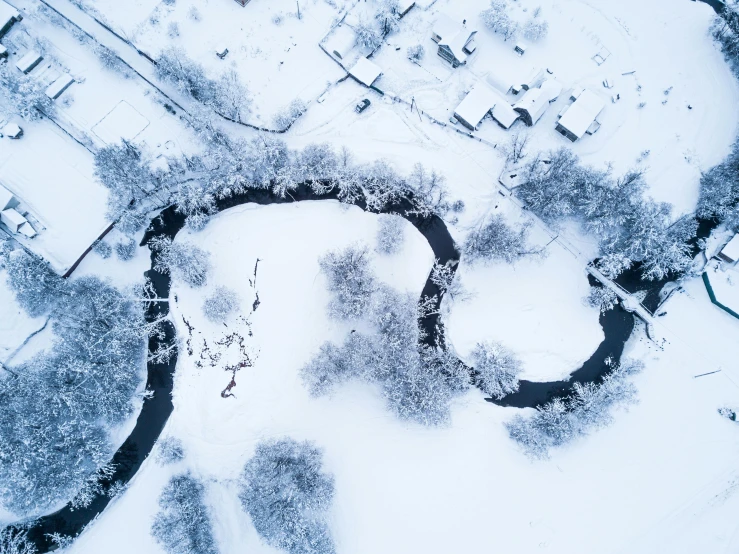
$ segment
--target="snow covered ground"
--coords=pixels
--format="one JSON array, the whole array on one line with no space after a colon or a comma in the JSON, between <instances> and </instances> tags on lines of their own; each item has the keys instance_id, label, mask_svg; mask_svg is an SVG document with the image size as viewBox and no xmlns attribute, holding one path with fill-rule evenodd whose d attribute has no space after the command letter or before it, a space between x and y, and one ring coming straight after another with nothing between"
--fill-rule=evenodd
<instances>
[{"instance_id":1,"label":"snow covered ground","mask_svg":"<svg viewBox=\"0 0 739 554\"><path fill-rule=\"evenodd\" d=\"M233 482L260 439L284 436L314 440L325 449L327 469L336 475L336 494L330 525L340 553L361 553L384 551L469 552L494 541L503 550L519 552L731 552L739 545L734 515L739 506L739 473L733 461L739 451L736 425L715 412L723 404L738 406L735 327L726 326L722 314L709 303L699 279L689 282L685 293L672 298L662 322L668 342L661 351L638 330L628 345L627 355L645 360L647 369L635 378L641 403L617 414L615 424L555 453L549 461L529 461L506 435L502 425L516 410L486 404L475 390L454 404L451 426L434 430L399 421L388 413L377 389L356 382L340 387L330 398L310 399L297 372L323 340L340 341L350 329L325 318L326 291L316 260L325 249L372 240L378 218L330 201L267 207L243 206L219 214L201 234L177 237L210 249L214 268L209 285L201 291L175 285L175 316L180 334L187 336L182 316L194 327L194 356L180 358L174 394L175 410L164 433L183 439L187 458L175 466L160 467L151 455L125 492L71 548L69 552L161 552L148 533L160 490L170 475L188 468L207 482L221 552L275 552L262 544L238 502ZM245 328L234 316L227 329L208 323L201 314L202 299L217 285L232 287L241 295L242 313L248 312L257 290L261 303L251 319L253 335L248 345L260 354L254 367L237 372L233 398L220 397L231 376L218 367L195 367L203 336L212 344L221 334ZM420 235L407 225L403 252L375 263L379 278L395 287L419 293L431 263L431 253ZM255 290L250 284L256 259L260 258ZM720 373L695 379L693 375L721 369ZM498 318L496 313L486 313L479 322Z\"/></svg>"}]
</instances>

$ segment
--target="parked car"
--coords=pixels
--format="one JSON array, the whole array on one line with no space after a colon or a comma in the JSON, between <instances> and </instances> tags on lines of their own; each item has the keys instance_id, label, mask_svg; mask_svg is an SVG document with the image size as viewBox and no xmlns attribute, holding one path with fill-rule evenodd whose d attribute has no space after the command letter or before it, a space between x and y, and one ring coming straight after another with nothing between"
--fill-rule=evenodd
<instances>
[{"instance_id":1,"label":"parked car","mask_svg":"<svg viewBox=\"0 0 739 554\"><path fill-rule=\"evenodd\" d=\"M355 109L356 113L361 113L367 109L370 105L371 103L369 99L363 99L361 102L356 105Z\"/></svg>"}]
</instances>

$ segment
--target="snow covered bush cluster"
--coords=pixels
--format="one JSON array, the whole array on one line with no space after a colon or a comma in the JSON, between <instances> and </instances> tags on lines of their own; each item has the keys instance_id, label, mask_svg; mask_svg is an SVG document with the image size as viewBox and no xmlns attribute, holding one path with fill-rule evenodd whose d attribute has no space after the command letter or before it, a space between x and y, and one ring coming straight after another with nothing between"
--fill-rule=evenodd
<instances>
[{"instance_id":1,"label":"snow covered bush cluster","mask_svg":"<svg viewBox=\"0 0 739 554\"><path fill-rule=\"evenodd\" d=\"M174 475L165 486L159 498L159 510L154 519L151 530L151 534L168 554L196 553L201 554L218 554L218 550L212 530L211 517L205 499L205 487L202 482L190 474Z\"/></svg>"},{"instance_id":2,"label":"snow covered bush cluster","mask_svg":"<svg viewBox=\"0 0 739 554\"><path fill-rule=\"evenodd\" d=\"M160 441L158 445L157 460L161 465L167 465L176 463L184 459L184 447L181 440L177 439L176 437L170 436Z\"/></svg>"},{"instance_id":3,"label":"snow covered bush cluster","mask_svg":"<svg viewBox=\"0 0 739 554\"><path fill-rule=\"evenodd\" d=\"M304 114L307 109L306 103L300 99L295 99L288 105L281 110L274 118L274 124L278 130L288 130L296 120Z\"/></svg>"},{"instance_id":4,"label":"snow covered bush cluster","mask_svg":"<svg viewBox=\"0 0 739 554\"><path fill-rule=\"evenodd\" d=\"M128 418L134 411L133 400L142 382L147 328L140 305L97 277L83 277L69 281L60 278L51 272L46 263L20 249L9 253L6 264L8 282L20 305L32 316L48 314L54 333L54 342L49 349L14 367L6 367L0 382L0 483L0 504L19 516L41 512L73 497L83 486L110 458L113 448L108 439L108 431Z\"/></svg>"},{"instance_id":5,"label":"snow covered bush cluster","mask_svg":"<svg viewBox=\"0 0 739 554\"><path fill-rule=\"evenodd\" d=\"M218 286L210 296L205 299L203 306L203 312L207 319L215 323L221 323L225 321L231 313L238 309L239 305L239 298L236 292L223 286Z\"/></svg>"},{"instance_id":6,"label":"snow covered bush cluster","mask_svg":"<svg viewBox=\"0 0 739 554\"><path fill-rule=\"evenodd\" d=\"M500 399L510 394L517 392L519 388L519 375L522 370L521 362L515 355L501 344L493 341L486 341L477 344L470 354L475 372L476 383L481 390L496 399Z\"/></svg>"},{"instance_id":7,"label":"snow covered bush cluster","mask_svg":"<svg viewBox=\"0 0 739 554\"><path fill-rule=\"evenodd\" d=\"M190 243L176 242L165 236L159 236L151 240L149 244L152 251L156 253L154 268L158 272L171 275L175 278L183 281L191 287L195 288L202 286L206 283L210 264L208 253Z\"/></svg>"},{"instance_id":8,"label":"snow covered bush cluster","mask_svg":"<svg viewBox=\"0 0 739 554\"><path fill-rule=\"evenodd\" d=\"M418 304L412 295L399 293L386 287L378 287L372 295L367 309L357 316L369 315L365 318L371 329L367 334L352 332L341 346L328 342L323 344L318 353L301 371L302 378L313 395L328 394L336 386L351 379L359 379L379 385L389 407L398 417L429 425L441 424L448 421L451 400L470 386L469 371L456 357L440 348L422 344L425 334L418 321L426 314L426 307Z\"/></svg>"},{"instance_id":9,"label":"snow covered bush cluster","mask_svg":"<svg viewBox=\"0 0 739 554\"><path fill-rule=\"evenodd\" d=\"M135 240L131 237L127 237L116 243L115 248L116 254L119 259L123 261L127 261L131 259L135 256L137 245Z\"/></svg>"},{"instance_id":10,"label":"snow covered bush cluster","mask_svg":"<svg viewBox=\"0 0 739 554\"><path fill-rule=\"evenodd\" d=\"M327 513L331 505L334 493L334 479L322 470L322 451L308 441L300 442L287 438L276 440L269 440L258 444L254 455L245 465L239 481L239 498L244 509L250 516L257 532L269 545L292 554L334 554L335 548L327 523Z\"/></svg>"},{"instance_id":11,"label":"snow covered bush cluster","mask_svg":"<svg viewBox=\"0 0 739 554\"><path fill-rule=\"evenodd\" d=\"M537 8L530 19L524 24L522 31L525 38L531 41L537 41L546 37L549 28L548 24L544 19L540 17L540 8Z\"/></svg>"},{"instance_id":12,"label":"snow covered bush cluster","mask_svg":"<svg viewBox=\"0 0 739 554\"><path fill-rule=\"evenodd\" d=\"M567 218L576 218L582 221L585 230L600 238L601 257L599 268L609 277L614 277L638 261L641 265L642 278L650 280L660 279L671 273L678 273L687 269L692 262L690 241L695 235L697 224L693 218L685 217L672 221L670 204L656 202L644 196L646 185L641 173L633 171L615 179L608 171L601 171L582 164L577 156L565 147L537 157L527 164L525 177L521 186L516 188L516 194L526 203L528 208L550 223L556 223Z\"/></svg>"},{"instance_id":13,"label":"snow covered bush cluster","mask_svg":"<svg viewBox=\"0 0 739 554\"><path fill-rule=\"evenodd\" d=\"M606 375L600 383L575 384L572 393L563 399L558 398L536 408L535 415L527 417L518 414L506 424L509 436L520 444L526 453L534 457L546 458L551 449L565 444L595 429L603 427L612 421L611 410L615 407L636 402L636 389L630 381L631 376L641 371L644 365L638 361L626 361Z\"/></svg>"},{"instance_id":14,"label":"snow covered bush cluster","mask_svg":"<svg viewBox=\"0 0 739 554\"><path fill-rule=\"evenodd\" d=\"M507 0L491 0L490 6L481 12L480 16L485 26L494 32L500 34L507 40L514 37L518 31L518 23L512 19L509 13L510 7Z\"/></svg>"},{"instance_id":15,"label":"snow covered bush cluster","mask_svg":"<svg viewBox=\"0 0 739 554\"><path fill-rule=\"evenodd\" d=\"M160 79L173 83L183 93L222 116L240 123L250 110L250 95L234 69L226 71L217 79L212 79L208 77L203 66L188 57L184 49L176 47L169 47L160 54L156 66L157 74Z\"/></svg>"},{"instance_id":16,"label":"snow covered bush cluster","mask_svg":"<svg viewBox=\"0 0 739 554\"><path fill-rule=\"evenodd\" d=\"M380 215L378 232L376 238L376 246L375 250L379 253L389 255L397 253L402 248L404 239L403 226L402 218L398 216L388 214Z\"/></svg>"},{"instance_id":17,"label":"snow covered bush cluster","mask_svg":"<svg viewBox=\"0 0 739 554\"><path fill-rule=\"evenodd\" d=\"M588 305L592 307L597 308L603 313L604 313L611 309L618 304L619 299L615 292L609 288L601 285L597 285L595 286L591 286L589 294L586 300Z\"/></svg>"},{"instance_id":18,"label":"snow covered bush cluster","mask_svg":"<svg viewBox=\"0 0 739 554\"><path fill-rule=\"evenodd\" d=\"M407 56L411 61L418 62L424 58L425 52L423 45L419 44L407 48Z\"/></svg>"},{"instance_id":19,"label":"snow covered bush cluster","mask_svg":"<svg viewBox=\"0 0 739 554\"><path fill-rule=\"evenodd\" d=\"M18 116L28 121L36 120L46 115L52 115L54 108L54 102L45 94L45 87L42 83L19 71L8 63L0 63L0 107L4 111Z\"/></svg>"},{"instance_id":20,"label":"snow covered bush cluster","mask_svg":"<svg viewBox=\"0 0 739 554\"><path fill-rule=\"evenodd\" d=\"M717 218L728 227L739 232L739 141L734 144L730 155L723 162L715 166L702 175L700 185L700 191L696 215L705 218Z\"/></svg>"},{"instance_id":21,"label":"snow covered bush cluster","mask_svg":"<svg viewBox=\"0 0 739 554\"><path fill-rule=\"evenodd\" d=\"M328 281L328 290L334 294L329 304L329 314L338 319L358 319L365 313L376 286L375 279L370 268L369 250L365 247L353 246L342 250L332 251L320 258L319 265Z\"/></svg>"},{"instance_id":22,"label":"snow covered bush cluster","mask_svg":"<svg viewBox=\"0 0 739 554\"><path fill-rule=\"evenodd\" d=\"M482 225L468 234L463 247L463 252L470 260L475 261L491 262L497 260L501 260L507 263L512 263L525 256L536 252L527 247L527 238L530 225L525 225L518 231L509 226L502 215L494 214Z\"/></svg>"}]
</instances>

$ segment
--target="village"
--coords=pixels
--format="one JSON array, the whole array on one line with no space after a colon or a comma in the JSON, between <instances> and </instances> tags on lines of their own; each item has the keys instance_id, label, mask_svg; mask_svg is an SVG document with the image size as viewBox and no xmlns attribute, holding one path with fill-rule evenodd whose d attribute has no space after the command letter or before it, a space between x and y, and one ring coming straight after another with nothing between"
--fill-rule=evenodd
<instances>
[{"instance_id":1,"label":"village","mask_svg":"<svg viewBox=\"0 0 739 554\"><path fill-rule=\"evenodd\" d=\"M203 483L215 540L204 552L292 551L267 539L234 490L245 460L261 441L287 435L321 444L338 489L328 524L336 546L315 554L391 551L466 552L483 546L490 518L510 551L595 552L611 539L614 552L704 552L739 547L732 520L739 473L730 462L737 446L733 424L739 405L736 329L739 324L739 232L733 219L699 214L704 176L731 157L739 126L739 83L712 36L718 9L699 1L627 0L616 6L600 0L205 0L0 0L0 253L27 252L64 283L98 278L146 306L162 305L176 356L148 353L144 366L172 362L169 392L149 372L136 389L134 414L112 428L110 442L117 450L143 424L141 407L157 394L174 404L128 481L111 486L100 512L66 539L37 539L35 524L71 508L66 503L22 516L0 503L0 554L5 524L63 552L175 552L150 533L166 485L179 474L194 475ZM384 406L387 384L351 382L316 400L302 382L316 352L360 338L370 324L333 319L324 312L332 297L324 288L327 253L365 248L378 287L416 298L435 283L438 347L472 367L476 349L492 337L514 352L524 393L510 403L472 388L450 401L450 417L438 429L395 418ZM552 219L528 203L524 194L563 151L572 155L578 169L620 188L637 175L645 195L671 229L696 216L702 227L689 239L690 264L646 278L633 267L620 276L602 266L603 238L575 210ZM263 147L262 159L302 159L303 152L326 152L358 170L440 184L433 217L419 209L391 230L398 249L386 256L374 245L389 216L332 188L326 201L302 182L271 189L286 169L252 197L209 156L224 144L224 151ZM638 399L595 424L589 435L533 461L514 440L509 422L542 409L556 391L602 381L575 375L596 365L617 371L619 363L645 366L626 387ZM57 341L54 315L26 312L0 262L0 379L34 363ZM204 287L185 286L175 270L163 270L150 239L170 224L172 244L191 244L208 255L210 275ZM127 206L114 205L100 153L127 148L148 177ZM526 251L484 264L471 258L470 239L498 218L523 240ZM211 349L237 336L250 357L224 382ZM204 200L201 224L178 206L188 185L209 187L216 181L228 191ZM239 313L221 321L203 318L201 307L226 290ZM419 220L437 217L456 255L440 264L439 244ZM174 439L185 453L170 465L161 462L164 441ZM468 537L427 531L473 523ZM616 348L609 334L626 319L630 328ZM576 537L563 529L577 517L589 529ZM157 272L167 276L166 295L155 297ZM131 160L106 168L117 176L131 172ZM440 515L441 504L456 508L449 520ZM499 492L509 508L488 501ZM445 267L452 277L439 285Z\"/></svg>"}]
</instances>

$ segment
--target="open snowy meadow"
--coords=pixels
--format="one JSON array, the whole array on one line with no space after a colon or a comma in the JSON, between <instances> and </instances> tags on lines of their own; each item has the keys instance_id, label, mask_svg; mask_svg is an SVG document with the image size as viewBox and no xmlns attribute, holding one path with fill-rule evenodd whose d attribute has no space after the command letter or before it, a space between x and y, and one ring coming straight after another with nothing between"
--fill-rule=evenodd
<instances>
[{"instance_id":1,"label":"open snowy meadow","mask_svg":"<svg viewBox=\"0 0 739 554\"><path fill-rule=\"evenodd\" d=\"M739 552L739 114L739 3L689 0L275 0L0 0L0 554L239 554L333 554L505 552L691 554Z\"/></svg>"}]
</instances>

